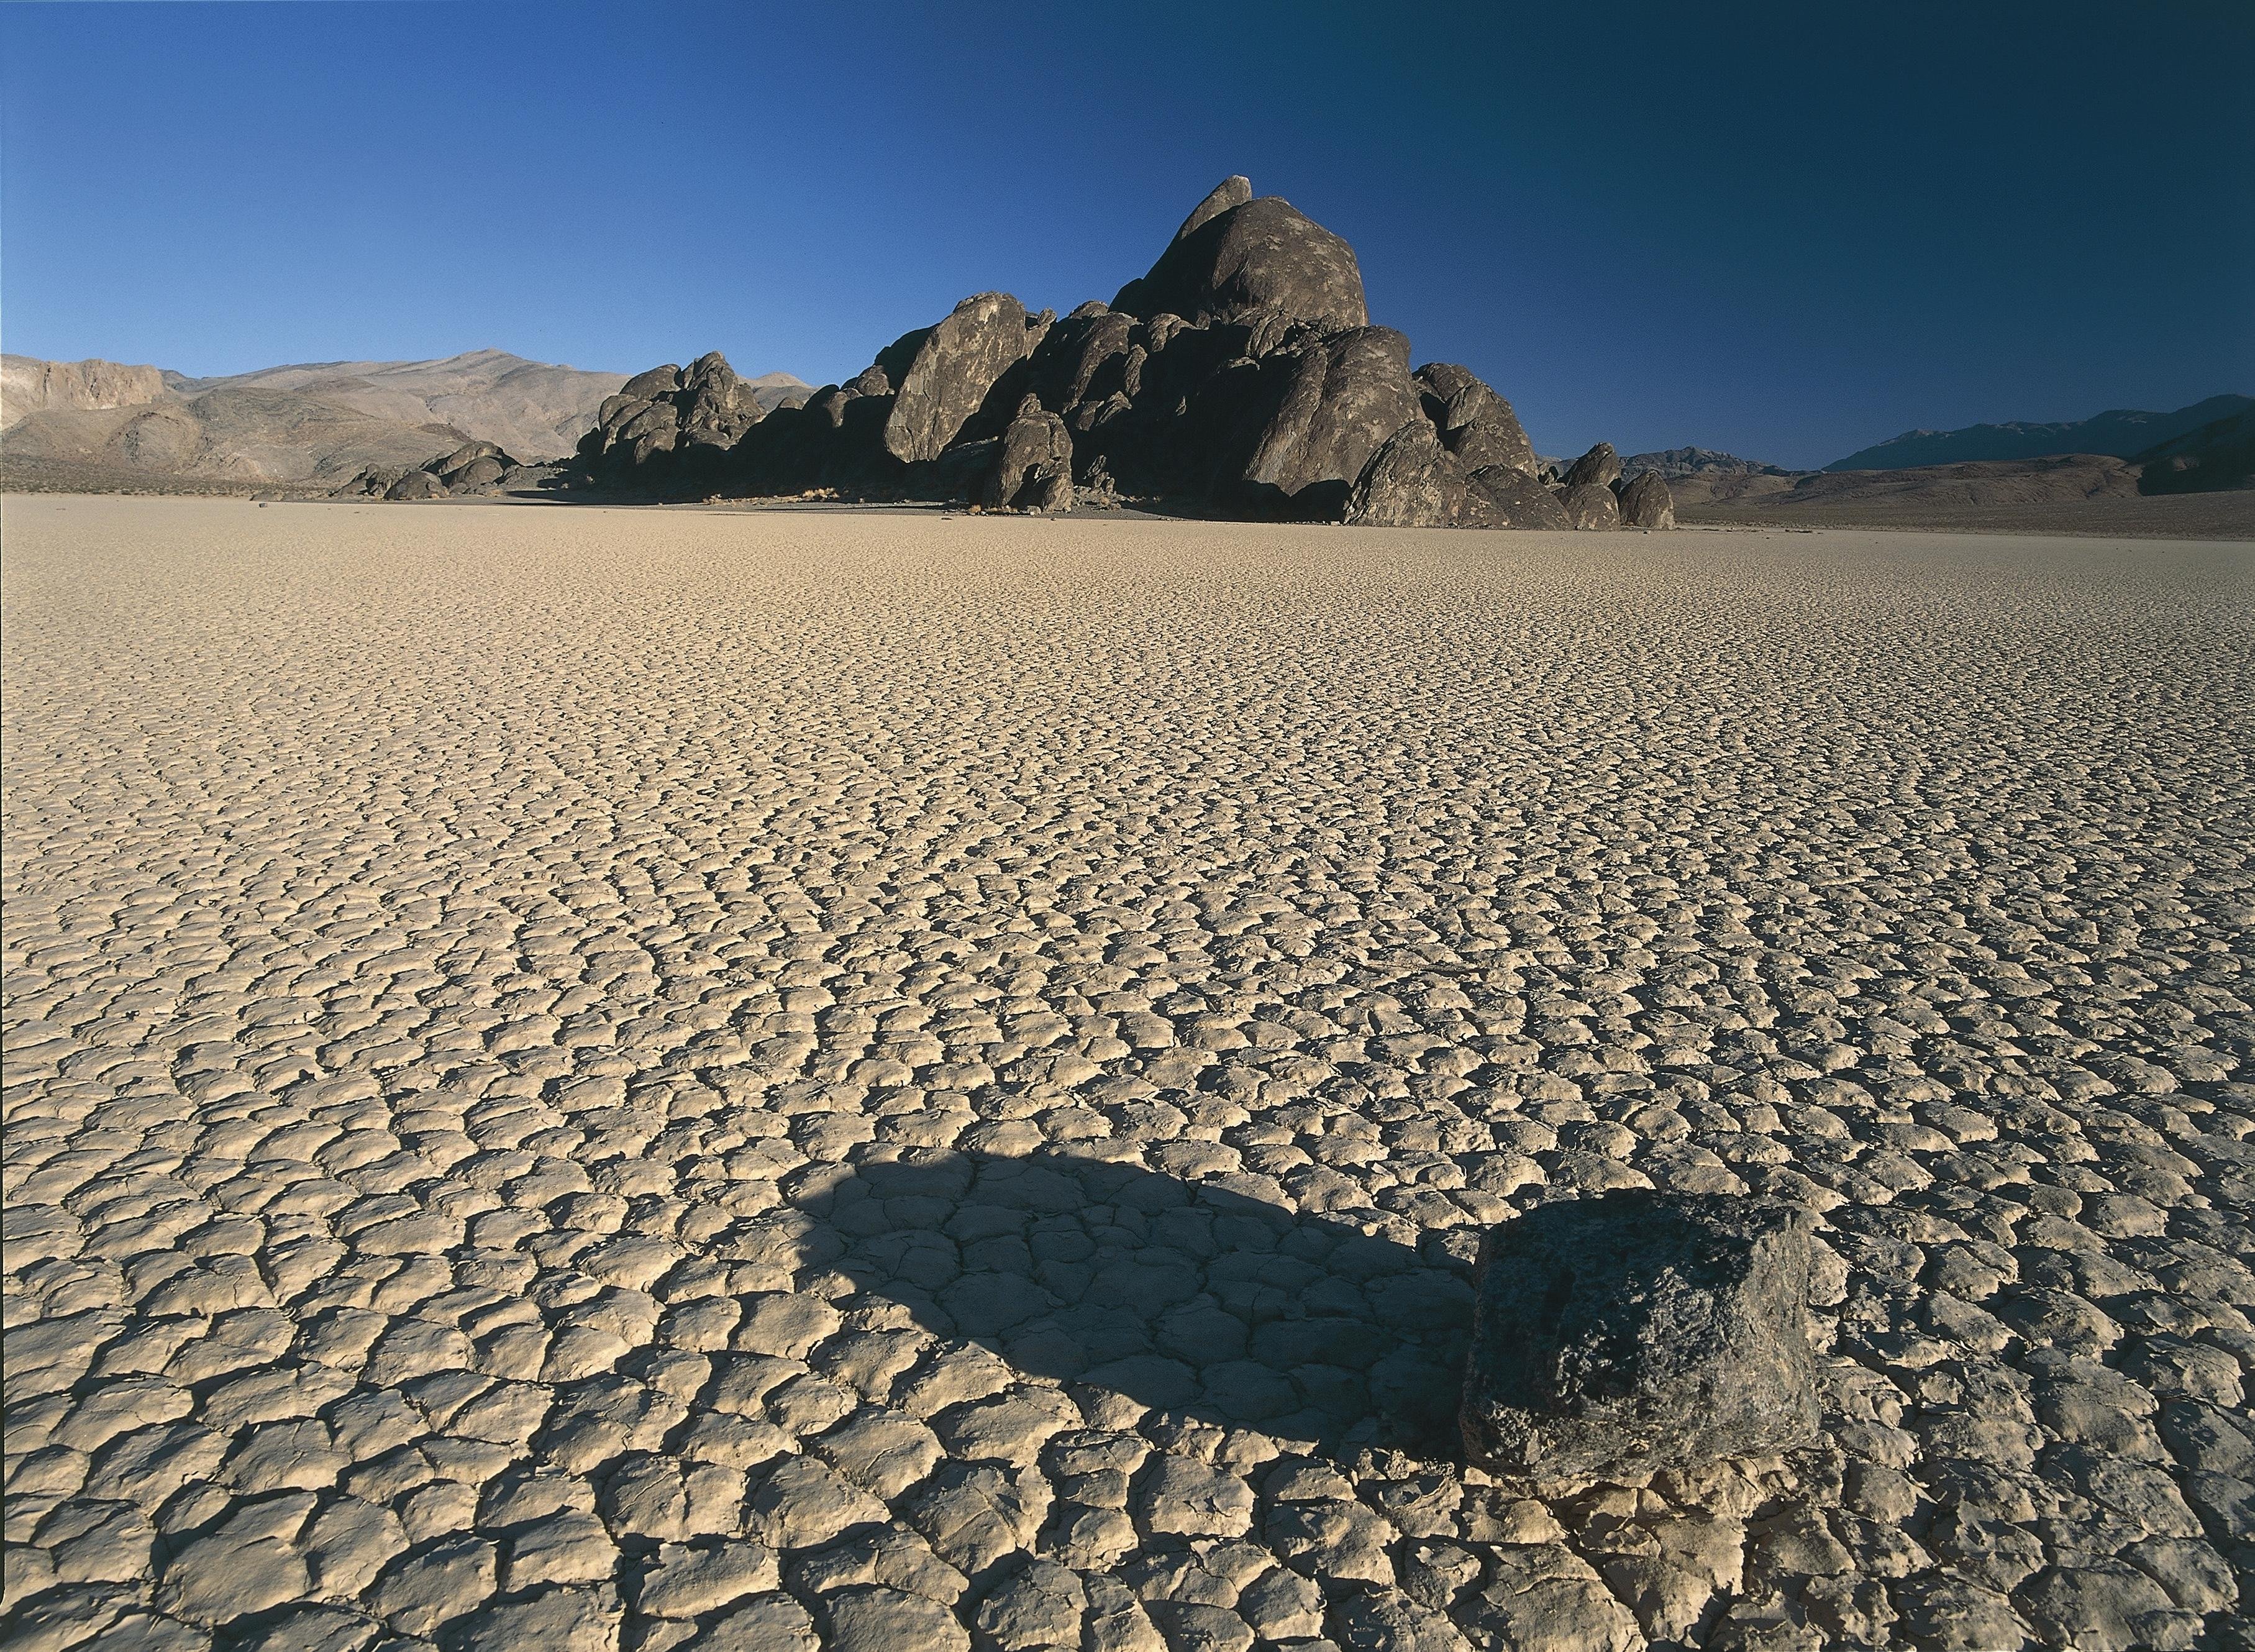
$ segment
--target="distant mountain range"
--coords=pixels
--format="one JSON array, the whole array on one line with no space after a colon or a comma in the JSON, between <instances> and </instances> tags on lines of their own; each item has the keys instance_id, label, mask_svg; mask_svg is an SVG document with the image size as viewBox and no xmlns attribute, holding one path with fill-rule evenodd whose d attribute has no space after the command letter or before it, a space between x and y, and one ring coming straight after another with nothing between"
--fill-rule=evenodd
<instances>
[{"instance_id":1,"label":"distant mountain range","mask_svg":"<svg viewBox=\"0 0 2255 1652\"><path fill-rule=\"evenodd\" d=\"M1900 469L1961 463L2030 459L2079 453L2132 460L2203 427L2255 408L2255 397L2221 394L2168 413L2114 409L2082 420L2052 423L2017 422L1980 425L1951 431L1914 430L1823 466L1827 472Z\"/></svg>"},{"instance_id":2,"label":"distant mountain range","mask_svg":"<svg viewBox=\"0 0 2255 1652\"><path fill-rule=\"evenodd\" d=\"M567 455L628 376L537 362L486 348L435 361L298 363L207 379L98 361L71 363L9 355L0 364L0 449L13 469L40 466L49 477L82 473L92 486L109 477L151 476L234 483L338 482L370 466L416 467L470 441L491 441L522 460L546 460ZM811 388L787 373L749 381L765 405L804 398Z\"/></svg>"}]
</instances>

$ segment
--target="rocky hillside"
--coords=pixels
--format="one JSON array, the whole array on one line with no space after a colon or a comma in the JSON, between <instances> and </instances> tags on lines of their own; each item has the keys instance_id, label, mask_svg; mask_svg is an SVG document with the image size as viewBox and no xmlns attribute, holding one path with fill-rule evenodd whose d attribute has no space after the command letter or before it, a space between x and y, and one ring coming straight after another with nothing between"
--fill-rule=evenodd
<instances>
[{"instance_id":1,"label":"rocky hillside","mask_svg":"<svg viewBox=\"0 0 2255 1652\"><path fill-rule=\"evenodd\" d=\"M285 390L401 425L441 425L535 460L565 456L590 425L602 400L618 390L626 376L534 362L500 350L485 349L432 361L330 362L277 366L236 376L200 379L166 376L175 394L192 397L220 390Z\"/></svg>"},{"instance_id":2,"label":"rocky hillside","mask_svg":"<svg viewBox=\"0 0 2255 1652\"><path fill-rule=\"evenodd\" d=\"M1827 471L1886 470L1959 463L2024 460L2065 454L2090 454L2130 459L2216 421L2255 407L2255 397L2222 394L2168 413L2114 409L2083 420L2052 423L2017 422L1980 425L1947 432L1916 430L1852 453L1823 467Z\"/></svg>"},{"instance_id":3,"label":"rocky hillside","mask_svg":"<svg viewBox=\"0 0 2255 1652\"><path fill-rule=\"evenodd\" d=\"M2255 404L2142 453L2141 491L2150 494L2209 492L2255 487Z\"/></svg>"},{"instance_id":4,"label":"rocky hillside","mask_svg":"<svg viewBox=\"0 0 2255 1652\"><path fill-rule=\"evenodd\" d=\"M897 339L848 383L824 387L799 407L767 411L719 355L641 373L605 402L578 455L589 486L650 496L835 495L1045 510L1129 496L1224 514L1392 525L1530 527L1672 525L1672 505L1664 479L1626 477L1618 454L1603 444L1560 475L1538 462L1508 402L1464 367L1438 362L1412 369L1408 340L1371 321L1353 250L1278 197L1255 197L1247 179L1233 176L1197 206L1145 275L1060 319L996 292L967 298L943 320Z\"/></svg>"},{"instance_id":5,"label":"rocky hillside","mask_svg":"<svg viewBox=\"0 0 2255 1652\"><path fill-rule=\"evenodd\" d=\"M178 482L333 486L371 469L403 475L475 442L537 462L569 453L625 377L531 361L497 350L481 350L438 361L332 362L281 366L230 376L203 378L105 362L58 363L6 357L9 430L1 460L9 486L74 486L97 491ZM804 399L810 387L786 373L749 381L748 394L762 411Z\"/></svg>"},{"instance_id":6,"label":"rocky hillside","mask_svg":"<svg viewBox=\"0 0 2255 1652\"><path fill-rule=\"evenodd\" d=\"M97 410L52 410L28 416L7 432L4 454L11 474L20 465L35 464L49 478L82 469L88 489L109 491L112 477L332 485L370 465L414 466L463 444L467 433L437 421L411 425L294 391L229 387L185 398L172 395L151 405Z\"/></svg>"},{"instance_id":7,"label":"rocky hillside","mask_svg":"<svg viewBox=\"0 0 2255 1652\"><path fill-rule=\"evenodd\" d=\"M74 362L56 362L14 355L0 355L0 427L11 426L30 414L48 410L99 410L148 404L163 397L166 388L160 370L151 366L124 365L100 359Z\"/></svg>"}]
</instances>

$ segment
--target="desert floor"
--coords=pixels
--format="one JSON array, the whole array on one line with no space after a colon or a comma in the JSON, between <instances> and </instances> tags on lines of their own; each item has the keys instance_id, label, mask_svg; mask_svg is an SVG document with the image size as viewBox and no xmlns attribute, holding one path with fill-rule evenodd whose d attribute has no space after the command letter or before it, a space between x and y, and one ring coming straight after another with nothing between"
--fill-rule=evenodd
<instances>
[{"instance_id":1,"label":"desert floor","mask_svg":"<svg viewBox=\"0 0 2255 1652\"><path fill-rule=\"evenodd\" d=\"M35 496L5 503L7 1647L945 1648L1548 1648L2244 1645L2255 1619L2255 1448L2244 1398L2255 1358L2255 552L2244 545L1774 532L1527 536L847 513L308 505ZM1822 1212L1825 1445L1786 1459L1535 1494L1454 1464L1448 1424L1479 1234L1540 1200L1642 1185L1781 1195Z\"/></svg>"}]
</instances>

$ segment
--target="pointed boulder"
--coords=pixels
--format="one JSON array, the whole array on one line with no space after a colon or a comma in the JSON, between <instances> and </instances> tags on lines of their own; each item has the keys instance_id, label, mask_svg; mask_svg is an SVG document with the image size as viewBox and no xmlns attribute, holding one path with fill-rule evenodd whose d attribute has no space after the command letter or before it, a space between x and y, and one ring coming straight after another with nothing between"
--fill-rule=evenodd
<instances>
[{"instance_id":1,"label":"pointed boulder","mask_svg":"<svg viewBox=\"0 0 2255 1652\"><path fill-rule=\"evenodd\" d=\"M1047 330L1046 320L1029 317L1022 304L1009 294L991 292L964 299L947 318L917 341L910 358L897 376L898 390L883 430L883 446L896 459L911 464L937 458L963 429L1006 370L1025 358ZM889 378L898 359L879 358Z\"/></svg>"},{"instance_id":2,"label":"pointed boulder","mask_svg":"<svg viewBox=\"0 0 2255 1652\"><path fill-rule=\"evenodd\" d=\"M1308 219L1280 197L1260 197L1219 207L1216 203L1233 198L1242 179L1232 179L1200 204L1147 276L1122 289L1113 307L1146 318L1169 313L1197 324L1250 322L1268 311L1328 330L1366 327L1369 313L1354 252L1344 240Z\"/></svg>"}]
</instances>

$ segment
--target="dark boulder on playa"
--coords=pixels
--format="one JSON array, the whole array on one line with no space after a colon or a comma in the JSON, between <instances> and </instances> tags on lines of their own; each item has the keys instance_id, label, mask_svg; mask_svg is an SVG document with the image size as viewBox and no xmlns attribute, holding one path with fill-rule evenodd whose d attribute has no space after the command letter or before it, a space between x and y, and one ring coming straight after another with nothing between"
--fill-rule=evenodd
<instances>
[{"instance_id":1,"label":"dark boulder on playa","mask_svg":"<svg viewBox=\"0 0 2255 1652\"><path fill-rule=\"evenodd\" d=\"M1819 1421L1805 1311L1810 1273L1810 1218L1798 1207L1757 1199L1631 1190L1542 1206L1487 1233L1478 1260L1475 1317L1459 1417L1468 1461L1497 1475L1554 1481L1630 1478L1668 1467L1703 1467L1719 1459L1768 1456L1812 1442Z\"/></svg>"},{"instance_id":2,"label":"dark boulder on playa","mask_svg":"<svg viewBox=\"0 0 2255 1652\"><path fill-rule=\"evenodd\" d=\"M883 446L894 458L909 464L937 459L966 427L1006 371L1027 357L1043 337L1053 318L1047 313L1030 318L1015 296L990 292L963 300L946 319L918 337L904 362L901 360L903 340L877 365L898 388L883 428Z\"/></svg>"}]
</instances>

